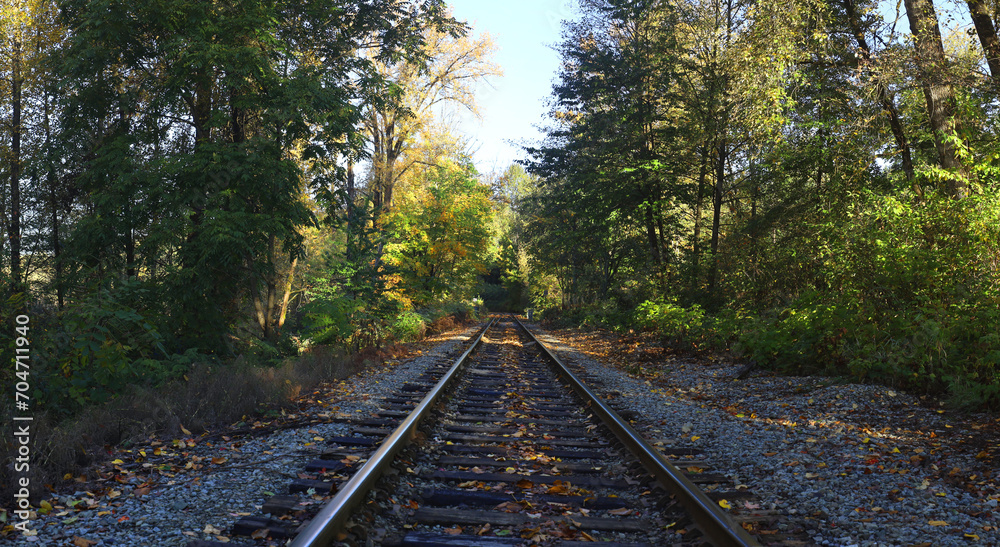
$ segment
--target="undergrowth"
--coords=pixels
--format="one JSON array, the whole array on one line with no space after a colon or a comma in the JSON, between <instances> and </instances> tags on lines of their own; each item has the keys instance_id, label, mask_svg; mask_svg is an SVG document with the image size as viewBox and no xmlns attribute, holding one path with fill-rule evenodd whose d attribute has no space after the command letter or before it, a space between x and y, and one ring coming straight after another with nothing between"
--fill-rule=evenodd
<instances>
[{"instance_id":1,"label":"undergrowth","mask_svg":"<svg viewBox=\"0 0 1000 547\"><path fill-rule=\"evenodd\" d=\"M657 334L665 347L690 351L728 351L736 358L788 375L834 375L860 382L877 383L946 399L953 408L964 410L1000 409L1000 337L995 326L1000 325L1000 311L995 303L930 304L897 310L826 300L810 293L782 308L755 314L745 310L722 309L712 315L697 305L683 306L672 300L645 301L628 314L609 313L607 306L545 312L549 320L561 325L601 327L613 330L640 329Z\"/></svg>"}]
</instances>

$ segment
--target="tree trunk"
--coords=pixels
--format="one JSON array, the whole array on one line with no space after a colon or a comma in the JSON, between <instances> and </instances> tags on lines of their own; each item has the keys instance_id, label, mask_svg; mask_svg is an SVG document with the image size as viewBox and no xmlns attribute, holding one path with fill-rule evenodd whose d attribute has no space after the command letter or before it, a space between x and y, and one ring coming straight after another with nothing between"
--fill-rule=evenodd
<instances>
[{"instance_id":1,"label":"tree trunk","mask_svg":"<svg viewBox=\"0 0 1000 547\"><path fill-rule=\"evenodd\" d=\"M999 88L1000 78L1000 41L997 36L995 25L986 6L982 0L966 0L970 13L971 18L974 24L995 86Z\"/></svg>"},{"instance_id":2,"label":"tree trunk","mask_svg":"<svg viewBox=\"0 0 1000 547\"><path fill-rule=\"evenodd\" d=\"M356 193L355 182L354 165L353 160L349 160L347 168L346 197L347 201L346 205L347 221L346 227L349 234L355 223L355 215Z\"/></svg>"},{"instance_id":3,"label":"tree trunk","mask_svg":"<svg viewBox=\"0 0 1000 547\"><path fill-rule=\"evenodd\" d=\"M645 205L645 220L647 236L651 254L655 265L658 267L661 265L661 258L658 246L658 241L652 205Z\"/></svg>"},{"instance_id":4,"label":"tree trunk","mask_svg":"<svg viewBox=\"0 0 1000 547\"><path fill-rule=\"evenodd\" d=\"M203 69L196 77L194 97L190 103L192 119L195 131L195 139L194 148L195 154L211 140L211 129L209 124L212 110L212 81L207 69ZM195 241L200 233L202 220L204 212L204 204L196 198L191 205L192 211L189 217L192 223L193 227L186 240L189 244ZM208 189L202 189L195 195L199 195Z\"/></svg>"},{"instance_id":5,"label":"tree trunk","mask_svg":"<svg viewBox=\"0 0 1000 547\"><path fill-rule=\"evenodd\" d=\"M297 257L291 262L290 269L284 289L282 301L277 327L278 331L280 331L286 320L289 301L293 284L294 275L298 259Z\"/></svg>"},{"instance_id":6,"label":"tree trunk","mask_svg":"<svg viewBox=\"0 0 1000 547\"><path fill-rule=\"evenodd\" d=\"M10 222L9 229L11 282L13 292L20 292L22 288L21 283L21 212L20 189L21 167L21 113L22 109L21 98L23 81L21 74L21 44L18 39L14 38L11 51L12 65L11 88L12 114L11 137L10 178Z\"/></svg>"},{"instance_id":7,"label":"tree trunk","mask_svg":"<svg viewBox=\"0 0 1000 547\"><path fill-rule=\"evenodd\" d=\"M125 242L126 264L126 275L129 279L136 277L137 273L135 265L135 252L136 244L135 240L134 219L132 207L132 196L125 196L126 209L124 213L126 224ZM128 134L129 130L128 125L128 117L122 104L119 109L119 130L122 135Z\"/></svg>"},{"instance_id":8,"label":"tree trunk","mask_svg":"<svg viewBox=\"0 0 1000 547\"><path fill-rule=\"evenodd\" d=\"M713 196L713 218L710 248L712 254L709 281L709 292L713 297L717 285L718 271L718 255L721 221L721 212L723 201L723 187L726 177L726 164L728 157L728 145L724 139L717 146L716 178Z\"/></svg>"},{"instance_id":9,"label":"tree trunk","mask_svg":"<svg viewBox=\"0 0 1000 547\"><path fill-rule=\"evenodd\" d=\"M62 281L61 244L59 232L59 202L57 190L57 179L54 163L52 159L51 128L50 120L51 114L50 96L46 91L44 99L44 122L46 169L46 181L49 193L49 204L51 216L51 243L53 250L53 258L55 273L54 280L57 296L57 305L59 310L64 307L64 289Z\"/></svg>"},{"instance_id":10,"label":"tree trunk","mask_svg":"<svg viewBox=\"0 0 1000 547\"><path fill-rule=\"evenodd\" d=\"M932 0L904 0L910 27L915 39L916 60L928 110L930 121L941 166L953 174L945 182L944 192L955 198L963 198L967 193L967 170L958 157L955 143L958 139L955 120L955 97L947 72L947 65L937 18Z\"/></svg>"},{"instance_id":11,"label":"tree trunk","mask_svg":"<svg viewBox=\"0 0 1000 547\"><path fill-rule=\"evenodd\" d=\"M693 263L691 285L691 289L692 293L697 292L700 279L701 240L701 227L703 202L705 191L704 192L708 172L709 160L709 155L707 149L703 147L701 155L701 163L700 167L694 213L693 242L692 261Z\"/></svg>"}]
</instances>

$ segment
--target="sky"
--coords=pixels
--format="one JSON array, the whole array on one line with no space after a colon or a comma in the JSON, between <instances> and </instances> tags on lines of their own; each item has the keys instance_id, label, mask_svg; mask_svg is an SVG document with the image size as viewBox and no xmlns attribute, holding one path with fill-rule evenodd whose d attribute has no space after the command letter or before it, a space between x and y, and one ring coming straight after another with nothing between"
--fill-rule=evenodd
<instances>
[{"instance_id":1,"label":"sky","mask_svg":"<svg viewBox=\"0 0 1000 547\"><path fill-rule=\"evenodd\" d=\"M518 143L531 144L542 136L533 126L543 123L547 109L543 102L549 97L559 64L559 56L553 48L559 40L562 19L573 19L574 0L449 0L455 18L468 22L474 34L489 32L498 47L494 60L504 70L504 77L492 79L492 86L481 86L477 98L482 118L481 122L470 115L461 116L457 128L469 139L477 169L482 173L502 171L516 159L525 157Z\"/></svg>"}]
</instances>

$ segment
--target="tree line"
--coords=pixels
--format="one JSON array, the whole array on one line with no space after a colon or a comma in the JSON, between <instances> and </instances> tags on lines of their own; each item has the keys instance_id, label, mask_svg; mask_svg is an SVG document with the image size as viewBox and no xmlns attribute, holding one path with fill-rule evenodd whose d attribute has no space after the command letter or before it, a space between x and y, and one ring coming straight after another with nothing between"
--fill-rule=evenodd
<instances>
[{"instance_id":1,"label":"tree line","mask_svg":"<svg viewBox=\"0 0 1000 547\"><path fill-rule=\"evenodd\" d=\"M553 90L545 140L526 148L532 183L520 192L519 247L528 254L533 296L538 307L561 308L578 320L656 329L669 344L730 349L758 363L793 372L822 372L909 387L971 406L1000 404L1000 310L997 106L1000 59L995 2L967 1L952 7L972 23L942 32L938 14L943 2L906 0L901 10L869 0L754 1L730 0L579 0L580 19L565 23L559 49L563 63Z\"/></svg>"},{"instance_id":2,"label":"tree line","mask_svg":"<svg viewBox=\"0 0 1000 547\"><path fill-rule=\"evenodd\" d=\"M500 71L490 59L494 46L488 36L473 36L441 0L322 0L315 2L240 0L133 2L114 0L2 0L0 17L0 152L3 179L0 299L5 324L20 312L33 316L33 369L36 400L60 413L112 398L128 383L155 384L183 376L193 362L249 355L267 365L313 344L334 344L353 351L388 340L411 338L442 313L471 311L471 298L494 253L495 204L460 141L438 117L444 107L475 108L475 85ZM5 356L14 349L10 327L0 337Z\"/></svg>"}]
</instances>

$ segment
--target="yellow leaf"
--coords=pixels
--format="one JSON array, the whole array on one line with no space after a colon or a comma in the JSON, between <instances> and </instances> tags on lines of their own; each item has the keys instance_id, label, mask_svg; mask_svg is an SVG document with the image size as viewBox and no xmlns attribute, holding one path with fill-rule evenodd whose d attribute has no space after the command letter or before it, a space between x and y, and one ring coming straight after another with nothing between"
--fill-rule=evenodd
<instances>
[{"instance_id":1,"label":"yellow leaf","mask_svg":"<svg viewBox=\"0 0 1000 547\"><path fill-rule=\"evenodd\" d=\"M114 465L119 465L124 464L124 461L120 459L116 459L111 462Z\"/></svg>"},{"instance_id":2,"label":"yellow leaf","mask_svg":"<svg viewBox=\"0 0 1000 547\"><path fill-rule=\"evenodd\" d=\"M980 539L978 535L970 533L966 533L963 537L967 539L975 540L979 540Z\"/></svg>"},{"instance_id":3,"label":"yellow leaf","mask_svg":"<svg viewBox=\"0 0 1000 547\"><path fill-rule=\"evenodd\" d=\"M932 526L947 526L948 524L947 522L939 520L930 520L932 521L928 521L928 524Z\"/></svg>"},{"instance_id":4,"label":"yellow leaf","mask_svg":"<svg viewBox=\"0 0 1000 547\"><path fill-rule=\"evenodd\" d=\"M862 439L862 443L866 443L866 444L870 442L870 438L868 437L866 437Z\"/></svg>"},{"instance_id":5,"label":"yellow leaf","mask_svg":"<svg viewBox=\"0 0 1000 547\"><path fill-rule=\"evenodd\" d=\"M692 436L691 439L691 441L695 441L701 438L700 436Z\"/></svg>"},{"instance_id":6,"label":"yellow leaf","mask_svg":"<svg viewBox=\"0 0 1000 547\"><path fill-rule=\"evenodd\" d=\"M721 501L720 499L718 503L722 508L726 509L730 509L731 505L727 500L723 499Z\"/></svg>"},{"instance_id":7,"label":"yellow leaf","mask_svg":"<svg viewBox=\"0 0 1000 547\"><path fill-rule=\"evenodd\" d=\"M47 514L52 511L53 507L48 501L42 500L39 505L39 513L43 514Z\"/></svg>"},{"instance_id":8,"label":"yellow leaf","mask_svg":"<svg viewBox=\"0 0 1000 547\"><path fill-rule=\"evenodd\" d=\"M191 435L191 432L188 430L182 425L181 424L180 428L183 434L184 433L186 435Z\"/></svg>"}]
</instances>

